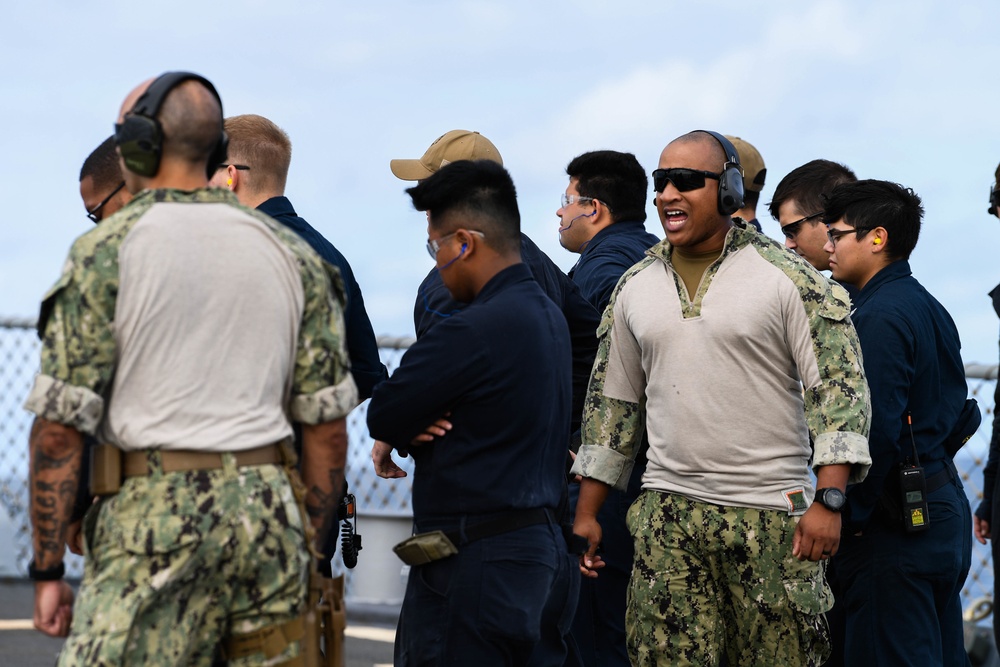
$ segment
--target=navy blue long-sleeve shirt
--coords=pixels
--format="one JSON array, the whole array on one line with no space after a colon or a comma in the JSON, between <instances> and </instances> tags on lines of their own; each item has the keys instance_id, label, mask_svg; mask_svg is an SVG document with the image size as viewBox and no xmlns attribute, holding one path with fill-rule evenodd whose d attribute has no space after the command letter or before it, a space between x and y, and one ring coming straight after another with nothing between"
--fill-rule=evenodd
<instances>
[{"instance_id":1,"label":"navy blue long-sleeve shirt","mask_svg":"<svg viewBox=\"0 0 1000 667\"><path fill-rule=\"evenodd\" d=\"M572 360L572 400L571 433L579 431L586 391L598 345L596 330L600 320L600 313L585 299L576 285L527 236L521 233L521 256L532 277L562 313L570 331ZM466 305L454 300L442 282L437 270L432 270L420 285L414 306L414 323L416 335L418 339L434 326L460 311Z\"/></svg>"},{"instance_id":2,"label":"navy blue long-sleeve shirt","mask_svg":"<svg viewBox=\"0 0 1000 667\"><path fill-rule=\"evenodd\" d=\"M865 481L848 489L847 530L854 532L863 529L885 488L899 490L895 478L899 463L913 456L913 442L928 475L936 473L948 458L943 444L955 425L968 393L957 328L948 312L912 275L908 261L896 261L883 268L857 294L853 319L863 352L865 373L870 387L872 418L869 447L873 463ZM913 441L907 421L907 414L912 415Z\"/></svg>"},{"instance_id":3,"label":"navy blue long-sleeve shirt","mask_svg":"<svg viewBox=\"0 0 1000 667\"><path fill-rule=\"evenodd\" d=\"M307 222L296 214L289 200L284 195L268 199L256 208L295 232L304 240L326 261L339 269L344 283L347 299L344 311L347 347L351 362L351 372L357 386L360 400L370 397L374 386L388 377L387 370L380 360L377 343L370 320L365 309L361 290L346 258L324 237Z\"/></svg>"},{"instance_id":4,"label":"navy blue long-sleeve shirt","mask_svg":"<svg viewBox=\"0 0 1000 667\"><path fill-rule=\"evenodd\" d=\"M564 492L566 447L570 421L570 336L566 321L523 264L515 264L494 276L470 304L454 315L438 322L411 346L390 378L376 387L366 414L371 435L396 447L406 447L414 459L413 504L416 521L539 507L558 509ZM411 439L448 412L454 428L430 444L408 447Z\"/></svg>"},{"instance_id":5,"label":"navy blue long-sleeve shirt","mask_svg":"<svg viewBox=\"0 0 1000 667\"><path fill-rule=\"evenodd\" d=\"M1000 410L995 406L1000 406L1000 381L996 381L995 385L994 406L994 415L992 425L992 433L987 462L984 469L983 501L976 512L977 516L992 524L992 506L995 499L995 487L998 467L1000 467ZM996 314L1000 317L1000 285L997 285L989 294Z\"/></svg>"},{"instance_id":6,"label":"navy blue long-sleeve shirt","mask_svg":"<svg viewBox=\"0 0 1000 667\"><path fill-rule=\"evenodd\" d=\"M584 297L602 314L606 307L613 291L623 273L636 263L644 258L646 250L661 240L647 231L642 221L620 221L603 228L588 242L575 266L569 271L569 277L576 283Z\"/></svg>"}]
</instances>

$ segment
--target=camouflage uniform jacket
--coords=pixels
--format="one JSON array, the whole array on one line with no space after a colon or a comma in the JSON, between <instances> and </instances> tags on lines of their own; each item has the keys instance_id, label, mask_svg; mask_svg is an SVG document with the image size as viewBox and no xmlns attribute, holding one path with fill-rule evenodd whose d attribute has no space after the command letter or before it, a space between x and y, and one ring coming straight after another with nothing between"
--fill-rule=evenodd
<instances>
[{"instance_id":1,"label":"camouflage uniform jacket","mask_svg":"<svg viewBox=\"0 0 1000 667\"><path fill-rule=\"evenodd\" d=\"M852 463L851 483L863 479L871 463L867 443L871 407L857 335L850 320L847 294L782 246L738 220L728 234L721 256L707 269L693 299L671 264L671 246L666 240L647 250L647 257L621 276L598 330L600 344L584 409L583 444L572 471L622 489L627 481L645 429L650 443L644 487L721 505L804 512L813 495L807 467Z\"/></svg>"},{"instance_id":2,"label":"camouflage uniform jacket","mask_svg":"<svg viewBox=\"0 0 1000 667\"><path fill-rule=\"evenodd\" d=\"M343 289L337 270L324 262L298 236L265 215L240 206L232 194L221 189L181 190L160 189L143 191L124 209L75 241L59 280L43 299L38 326L43 343L41 369L25 407L42 418L74 427L83 433L94 434L106 416L113 385L122 359L119 302L122 246L141 219L159 207L161 220L170 214L183 217L188 212L211 216L211 210L257 228L264 243L278 244L275 255L289 257L284 270L294 277L296 267L301 286L290 283L301 300L288 311L302 315L287 337L294 350L281 351L289 377L277 379L284 384L284 404L278 408L291 419L312 425L343 417L355 406L357 393L350 372L344 340ZM255 255L239 259L254 272ZM217 349L226 350L226 340L221 340ZM181 342L183 334L171 340ZM191 210L187 206L207 207ZM222 205L224 209L206 208Z\"/></svg>"}]
</instances>

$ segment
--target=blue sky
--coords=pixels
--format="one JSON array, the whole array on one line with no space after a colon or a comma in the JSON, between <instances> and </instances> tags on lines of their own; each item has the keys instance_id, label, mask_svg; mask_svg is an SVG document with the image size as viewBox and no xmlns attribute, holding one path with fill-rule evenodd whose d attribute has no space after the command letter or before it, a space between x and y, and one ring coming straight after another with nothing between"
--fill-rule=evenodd
<instances>
[{"instance_id":1,"label":"blue sky","mask_svg":"<svg viewBox=\"0 0 1000 667\"><path fill-rule=\"evenodd\" d=\"M557 244L555 214L568 160L584 151L607 148L634 152L649 172L667 141L697 127L738 135L758 146L769 168L762 202L767 202L781 177L796 166L819 157L845 162L863 178L884 178L912 187L923 197L928 215L912 263L917 276L951 311L963 336L965 361L996 362L998 323L985 294L1000 280L1000 222L985 213L988 189L1000 155L997 127L1000 5L990 0L954 2L771 1L767 3L529 2L272 2L144 4L112 1L79 2L9 2L0 34L0 121L6 129L0 142L0 191L7 213L0 253L0 316L33 316L43 291L55 280L73 238L89 229L77 191L79 167L90 150L109 134L122 99L139 81L169 69L190 69L211 78L223 97L226 114L257 113L271 118L291 135L294 151L287 193L300 213L341 249L354 266L377 334L409 335L415 287L431 265L423 249L426 224L387 167L391 158L419 157L433 139L451 128L477 129L497 144L519 189L524 230L566 270L576 259ZM778 235L778 225L761 209L765 233ZM652 205L646 228L662 237Z\"/></svg>"}]
</instances>

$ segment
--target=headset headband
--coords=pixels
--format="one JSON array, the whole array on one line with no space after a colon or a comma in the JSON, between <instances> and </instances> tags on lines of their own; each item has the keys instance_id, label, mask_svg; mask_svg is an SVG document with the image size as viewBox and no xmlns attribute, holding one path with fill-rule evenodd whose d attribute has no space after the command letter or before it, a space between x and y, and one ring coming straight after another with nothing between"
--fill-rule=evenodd
<instances>
[{"instance_id":1,"label":"headset headband","mask_svg":"<svg viewBox=\"0 0 1000 667\"><path fill-rule=\"evenodd\" d=\"M743 169L740 161L738 152L733 144L723 135L714 131L704 130L697 130L695 131L708 134L714 137L720 144L723 148L726 155L726 163L724 166L724 170L734 166L739 168L741 176L743 175Z\"/></svg>"},{"instance_id":2,"label":"headset headband","mask_svg":"<svg viewBox=\"0 0 1000 667\"><path fill-rule=\"evenodd\" d=\"M148 118L154 118L159 111L166 96L175 87L186 80L195 80L199 82L209 90L219 103L221 114L222 100L213 84L205 78L195 73L179 71L165 73L156 78L135 103L130 111L126 115L132 114L144 116Z\"/></svg>"}]
</instances>

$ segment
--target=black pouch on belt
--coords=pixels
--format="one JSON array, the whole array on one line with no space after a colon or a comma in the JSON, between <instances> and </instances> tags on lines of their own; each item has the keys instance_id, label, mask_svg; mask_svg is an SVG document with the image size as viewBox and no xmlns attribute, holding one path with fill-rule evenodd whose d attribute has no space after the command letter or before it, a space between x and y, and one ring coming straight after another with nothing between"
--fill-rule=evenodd
<instances>
[{"instance_id":1,"label":"black pouch on belt","mask_svg":"<svg viewBox=\"0 0 1000 667\"><path fill-rule=\"evenodd\" d=\"M458 549L450 539L446 536L444 532L440 530L414 535L394 546L393 550L400 559L407 565L421 565L448 557L458 553Z\"/></svg>"},{"instance_id":2,"label":"black pouch on belt","mask_svg":"<svg viewBox=\"0 0 1000 667\"><path fill-rule=\"evenodd\" d=\"M968 398L965 403L960 413L955 426L945 442L945 449L948 455L954 457L970 438L977 432L982 421L982 414L975 398Z\"/></svg>"}]
</instances>

